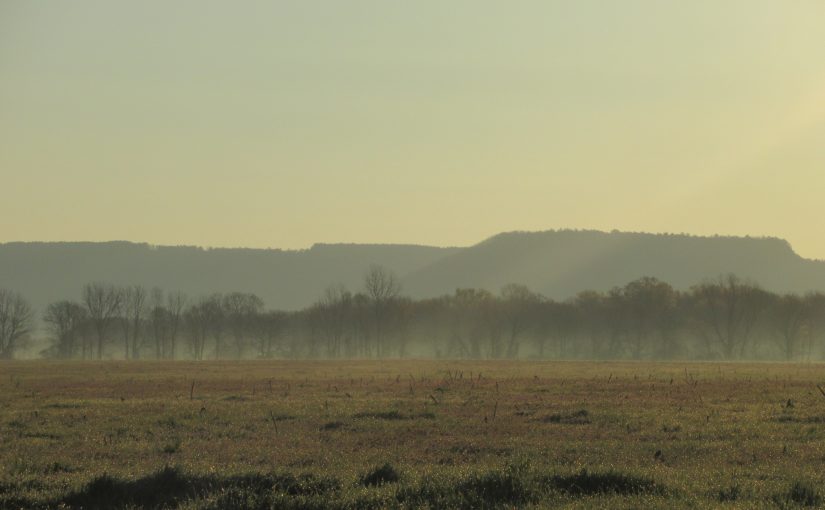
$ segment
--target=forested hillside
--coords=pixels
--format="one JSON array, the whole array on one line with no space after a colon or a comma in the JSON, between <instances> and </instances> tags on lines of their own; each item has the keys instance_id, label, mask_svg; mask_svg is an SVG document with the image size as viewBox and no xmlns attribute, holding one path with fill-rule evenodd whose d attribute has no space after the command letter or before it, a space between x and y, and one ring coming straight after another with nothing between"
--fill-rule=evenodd
<instances>
[{"instance_id":1,"label":"forested hillside","mask_svg":"<svg viewBox=\"0 0 825 510\"><path fill-rule=\"evenodd\" d=\"M329 285L341 284L356 292L371 264L381 265L400 277L404 294L417 299L452 293L458 288L477 288L497 292L508 283L520 283L547 297L559 300L569 298L584 289L605 291L643 276L653 276L683 290L699 281L730 273L755 281L768 290L779 292L800 292L825 289L825 262L802 259L783 240L768 238L705 237L569 230L532 233L504 233L467 248L447 248L407 245L318 244L307 250L172 247L124 242L92 243L0 243L0 286L20 292L41 312L48 303L62 299L77 299L79 288L91 281L179 290L193 296L211 293L235 291L253 293L261 297L268 308L296 311L315 302Z\"/></svg>"}]
</instances>

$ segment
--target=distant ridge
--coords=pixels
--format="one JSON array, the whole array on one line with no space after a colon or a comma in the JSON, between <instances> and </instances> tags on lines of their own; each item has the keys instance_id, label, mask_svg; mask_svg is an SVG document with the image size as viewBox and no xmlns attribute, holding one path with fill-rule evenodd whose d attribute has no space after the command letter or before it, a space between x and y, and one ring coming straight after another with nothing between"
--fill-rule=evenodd
<instances>
[{"instance_id":1,"label":"distant ridge","mask_svg":"<svg viewBox=\"0 0 825 510\"><path fill-rule=\"evenodd\" d=\"M384 265L401 276L406 294L419 298L441 295L462 287L481 287L495 292L508 282L522 283L553 299L565 299L584 289L605 290L643 276L655 276L683 290L702 280L731 272L756 281L767 289L779 292L825 291L825 262L801 258L784 239L764 238L565 230L538 232L506 232L469 247L453 248L391 244L318 244L303 250L228 248L204 248L189 246L159 246L124 241L102 242L17 242L0 244L0 286L20 291L40 310L53 300L78 297L82 284L97 280L178 290L194 295L235 290L258 293L271 308L298 309L316 300L327 285L339 283L358 291L364 273L371 264Z\"/></svg>"},{"instance_id":2,"label":"distant ridge","mask_svg":"<svg viewBox=\"0 0 825 510\"><path fill-rule=\"evenodd\" d=\"M731 272L758 282L768 289L783 292L801 292L825 289L825 262L804 259L794 253L789 243L783 239L721 236L706 237L677 234L659 234L564 230L541 232L513 232L498 234L476 245L449 255L407 276L408 289L414 294L439 294L455 288L473 286L495 290L509 282L526 283L534 290L554 299L565 299L584 289L605 290L643 276L654 276L683 289L705 279Z\"/></svg>"}]
</instances>

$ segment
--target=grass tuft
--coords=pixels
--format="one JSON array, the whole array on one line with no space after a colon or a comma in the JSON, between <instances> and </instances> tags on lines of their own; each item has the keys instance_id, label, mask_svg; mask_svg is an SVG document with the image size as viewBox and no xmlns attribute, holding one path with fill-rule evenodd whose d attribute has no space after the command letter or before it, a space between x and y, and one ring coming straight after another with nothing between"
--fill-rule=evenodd
<instances>
[{"instance_id":1,"label":"grass tuft","mask_svg":"<svg viewBox=\"0 0 825 510\"><path fill-rule=\"evenodd\" d=\"M741 488L737 485L731 485L730 487L721 489L718 491L716 499L721 502L729 502L741 500L742 494Z\"/></svg>"},{"instance_id":2,"label":"grass tuft","mask_svg":"<svg viewBox=\"0 0 825 510\"><path fill-rule=\"evenodd\" d=\"M821 507L825 501L813 485L807 482L796 481L789 489L786 493L774 495L773 500L780 507L786 507L790 504L808 507Z\"/></svg>"},{"instance_id":3,"label":"grass tuft","mask_svg":"<svg viewBox=\"0 0 825 510\"><path fill-rule=\"evenodd\" d=\"M379 412L359 412L353 415L353 418L360 419L370 419L393 420L400 420L408 418L395 409L391 411Z\"/></svg>"},{"instance_id":4,"label":"grass tuft","mask_svg":"<svg viewBox=\"0 0 825 510\"><path fill-rule=\"evenodd\" d=\"M503 470L495 470L468 478L462 481L457 485L456 490L468 501L477 501L482 504L486 502L500 504L506 503L520 506L533 501L537 499L535 492L529 488L529 478L523 466L515 466L511 465Z\"/></svg>"},{"instance_id":5,"label":"grass tuft","mask_svg":"<svg viewBox=\"0 0 825 510\"><path fill-rule=\"evenodd\" d=\"M162 453L168 454L172 454L177 453L181 449L181 443L180 439L175 439L173 442L165 444L162 449L161 448Z\"/></svg>"}]
</instances>

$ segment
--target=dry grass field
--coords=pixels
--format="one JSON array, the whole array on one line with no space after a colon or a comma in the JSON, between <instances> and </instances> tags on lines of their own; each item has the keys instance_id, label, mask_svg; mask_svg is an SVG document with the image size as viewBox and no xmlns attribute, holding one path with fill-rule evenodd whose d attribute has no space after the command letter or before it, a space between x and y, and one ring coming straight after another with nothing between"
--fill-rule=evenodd
<instances>
[{"instance_id":1,"label":"dry grass field","mask_svg":"<svg viewBox=\"0 0 825 510\"><path fill-rule=\"evenodd\" d=\"M13 362L0 365L0 508L101 508L548 508L787 508L822 505L825 494L825 398L816 385L825 382L825 366L816 365L684 363L374 361L325 362Z\"/></svg>"}]
</instances>

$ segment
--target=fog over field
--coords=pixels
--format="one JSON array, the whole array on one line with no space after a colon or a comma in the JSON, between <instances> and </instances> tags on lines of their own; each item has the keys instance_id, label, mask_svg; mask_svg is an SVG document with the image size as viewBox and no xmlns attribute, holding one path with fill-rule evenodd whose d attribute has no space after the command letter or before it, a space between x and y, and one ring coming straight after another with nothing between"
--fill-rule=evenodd
<instances>
[{"instance_id":1,"label":"fog over field","mask_svg":"<svg viewBox=\"0 0 825 510\"><path fill-rule=\"evenodd\" d=\"M825 262L802 259L783 240L767 239L562 231L503 234L467 248L440 248L397 245L325 245L302 251L178 248L122 243L19 243L0 246L4 279L20 291L4 290L0 308L6 318L0 350L5 358L120 359L404 358L677 359L819 360L825 355ZM36 296L38 304L32 307L28 295Z\"/></svg>"}]
</instances>

